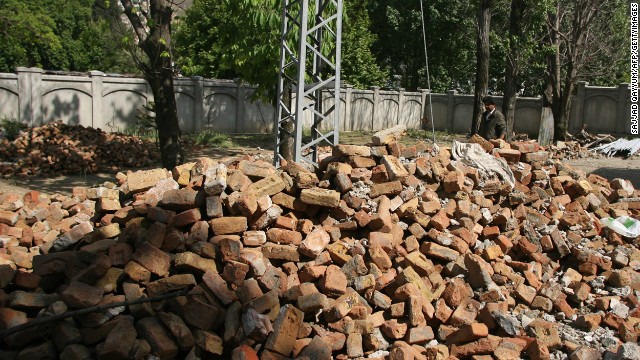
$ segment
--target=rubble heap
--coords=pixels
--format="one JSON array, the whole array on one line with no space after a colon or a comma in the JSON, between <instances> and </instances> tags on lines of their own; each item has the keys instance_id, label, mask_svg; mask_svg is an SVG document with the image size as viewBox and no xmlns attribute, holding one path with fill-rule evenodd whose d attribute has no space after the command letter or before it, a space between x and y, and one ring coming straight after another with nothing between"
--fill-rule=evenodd
<instances>
[{"instance_id":1,"label":"rubble heap","mask_svg":"<svg viewBox=\"0 0 640 360\"><path fill-rule=\"evenodd\" d=\"M57 121L23 131L13 142L5 138L0 139L0 176L7 177L16 176L36 176L81 174L88 172L109 172L114 173L123 168L144 167L150 167L159 162L159 154L152 142L138 137L115 133L109 133L101 130L79 125L73 126Z\"/></svg>"},{"instance_id":2,"label":"rubble heap","mask_svg":"<svg viewBox=\"0 0 640 360\"><path fill-rule=\"evenodd\" d=\"M94 188L75 188L72 196L43 197L38 193L0 195L0 303L1 359L141 359L152 353L156 358L292 359L370 358L385 359L551 359L638 358L640 267L639 239L624 238L601 227L598 218L640 215L640 195L627 180L587 176L551 159L533 143L495 144L495 154L509 161L517 182L514 188L452 160L447 148L431 154L424 144L404 148L394 133L376 133L370 146L337 145L314 173L295 163L283 163L280 169L248 157L222 164L206 158L168 170L158 169L118 174L116 183Z\"/></svg>"}]
</instances>

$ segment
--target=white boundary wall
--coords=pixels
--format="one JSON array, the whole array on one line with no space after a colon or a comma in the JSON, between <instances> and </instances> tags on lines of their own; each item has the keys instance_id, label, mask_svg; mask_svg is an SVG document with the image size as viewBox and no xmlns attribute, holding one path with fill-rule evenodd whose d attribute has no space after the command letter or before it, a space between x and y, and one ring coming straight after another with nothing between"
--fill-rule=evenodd
<instances>
[{"instance_id":1,"label":"white boundary wall","mask_svg":"<svg viewBox=\"0 0 640 360\"><path fill-rule=\"evenodd\" d=\"M15 74L0 73L0 118L17 119L30 126L37 126L57 119L69 124L98 128L108 131L122 131L133 124L136 116L153 97L150 88L144 79L110 76L98 71L93 71L86 75L51 75L38 68L18 68ZM206 128L225 133L263 133L272 131L274 111L273 105L250 101L256 88L226 80L215 80L194 77L174 79L181 130L185 133L196 133ZM408 128L420 129L423 119L428 117L428 89L417 92L391 91L374 88L367 90L356 89L347 85L341 89L341 131L375 131L399 124L406 124ZM598 133L630 134L630 91L628 83L615 87L594 87L580 82L573 103L569 132L575 132L586 126L587 131ZM457 94L452 90L444 94L431 94L435 129L466 133L470 128L473 106L473 96ZM542 98L518 98L516 105L515 131L537 136L542 106ZM306 128L312 122L309 116L305 121ZM501 99L496 97L499 108Z\"/></svg>"}]
</instances>

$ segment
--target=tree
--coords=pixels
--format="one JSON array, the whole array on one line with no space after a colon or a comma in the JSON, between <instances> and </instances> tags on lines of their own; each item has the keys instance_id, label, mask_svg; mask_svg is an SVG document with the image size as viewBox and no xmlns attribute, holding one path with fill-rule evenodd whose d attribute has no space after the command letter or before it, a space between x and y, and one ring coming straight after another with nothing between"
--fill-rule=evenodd
<instances>
[{"instance_id":1,"label":"tree","mask_svg":"<svg viewBox=\"0 0 640 360\"><path fill-rule=\"evenodd\" d=\"M595 0L578 0L570 3L556 1L552 9L547 12L547 19L546 23L548 31L546 42L551 50L547 57L546 85L544 95L545 103L549 104L552 110L554 118L554 130L555 140L565 140L573 96L578 80L590 78L589 73L600 75L607 73L614 78L625 78L625 70L620 71L621 55L626 53L627 46L620 46L620 33L610 30L612 20L622 23L621 17L626 6L626 1L616 0L602 2ZM612 76L612 71L606 68L613 69L617 75Z\"/></svg>"},{"instance_id":2,"label":"tree","mask_svg":"<svg viewBox=\"0 0 640 360\"><path fill-rule=\"evenodd\" d=\"M122 22L115 0L66 0L62 2L58 0L42 0L43 7L47 9L56 8L55 12L49 11L56 24L56 32L61 40L62 46L67 57L70 71L80 71L99 70L107 72L129 73L137 71L133 61L122 49L123 34L113 30L121 26Z\"/></svg>"},{"instance_id":3,"label":"tree","mask_svg":"<svg viewBox=\"0 0 640 360\"><path fill-rule=\"evenodd\" d=\"M465 92L471 92L474 72L473 61L474 32L475 28L472 16L473 8L472 2L459 0L434 0L424 2L424 19L432 90L439 93L453 88ZM426 88L428 83L422 34L422 23L419 1L378 0L370 2L369 11L372 25L371 30L377 39L371 47L380 67L390 74L387 86L396 87L403 87L414 91L417 87Z\"/></svg>"},{"instance_id":4,"label":"tree","mask_svg":"<svg viewBox=\"0 0 640 360\"><path fill-rule=\"evenodd\" d=\"M126 16L130 22L137 41L137 47L146 55L144 60L133 53L138 67L149 84L154 96L156 123L163 168L171 169L183 161L183 157L180 140L180 133L173 79L174 75L171 51L171 23L174 11L173 2L162 0L149 0L148 8L138 3L134 4L132 0L120 0Z\"/></svg>"},{"instance_id":5,"label":"tree","mask_svg":"<svg viewBox=\"0 0 640 360\"><path fill-rule=\"evenodd\" d=\"M474 97L474 106L471 131L471 136L477 133L483 111L482 110L482 98L486 96L489 79L489 59L490 55L489 42L489 34L490 28L492 0L480 0L477 17L476 58L476 75Z\"/></svg>"},{"instance_id":6,"label":"tree","mask_svg":"<svg viewBox=\"0 0 640 360\"><path fill-rule=\"evenodd\" d=\"M111 25L120 19L105 10L105 3L99 0L69 0L62 2L55 0L34 1L4 0L0 2L0 25L4 29L0 34L0 71L11 72L18 66L39 67L48 70L77 71L100 70L110 72L128 72L135 68L120 49L118 33L109 30ZM55 7L55 12L49 11Z\"/></svg>"},{"instance_id":7,"label":"tree","mask_svg":"<svg viewBox=\"0 0 640 360\"><path fill-rule=\"evenodd\" d=\"M367 88L371 86L383 86L388 76L388 72L384 70L377 64L371 48L377 37L370 30L371 23L367 8L369 4L370 0L344 0L344 8L342 48L342 80L353 85L357 88Z\"/></svg>"},{"instance_id":8,"label":"tree","mask_svg":"<svg viewBox=\"0 0 640 360\"><path fill-rule=\"evenodd\" d=\"M537 54L542 53L535 47L542 40L539 35L544 33L543 29L545 4L545 0L537 1L511 0L509 23L509 34L507 40L507 49L505 65L504 91L502 109L507 124L506 135L506 140L511 142L514 124L516 98L524 82L523 76L526 69L536 69L535 62L539 63Z\"/></svg>"},{"instance_id":9,"label":"tree","mask_svg":"<svg viewBox=\"0 0 640 360\"><path fill-rule=\"evenodd\" d=\"M174 48L177 66L182 75L189 76L197 75L210 78L231 79L238 76L235 72L222 62L223 55L221 30L228 26L227 22L232 21L225 2L206 0L195 0L178 22L175 34L175 44Z\"/></svg>"},{"instance_id":10,"label":"tree","mask_svg":"<svg viewBox=\"0 0 640 360\"><path fill-rule=\"evenodd\" d=\"M176 46L177 62L183 74L222 78L240 78L246 82L259 86L257 94L269 94L271 100L275 88L279 65L282 2L278 0L259 1L255 0L196 0L187 11L176 32ZM382 84L386 78L385 74L376 63L371 51L371 44L376 39L369 29L370 22L367 10L368 0L345 0L343 23L342 80L358 87L365 87Z\"/></svg>"},{"instance_id":11,"label":"tree","mask_svg":"<svg viewBox=\"0 0 640 360\"><path fill-rule=\"evenodd\" d=\"M506 59L504 95L503 98L502 111L505 117L506 123L506 133L505 140L511 142L515 113L515 109L516 97L518 89L518 78L520 70L520 55L523 41L525 41L524 36L524 32L520 30L522 28L526 5L524 0L512 0L511 4L510 19L509 24L508 51Z\"/></svg>"},{"instance_id":12,"label":"tree","mask_svg":"<svg viewBox=\"0 0 640 360\"><path fill-rule=\"evenodd\" d=\"M16 66L41 67L51 69L66 68L65 59L61 42L55 33L55 22L36 2L25 2L17 0L7 0L0 3L0 25L3 29L0 33L0 71L7 72L13 72Z\"/></svg>"}]
</instances>

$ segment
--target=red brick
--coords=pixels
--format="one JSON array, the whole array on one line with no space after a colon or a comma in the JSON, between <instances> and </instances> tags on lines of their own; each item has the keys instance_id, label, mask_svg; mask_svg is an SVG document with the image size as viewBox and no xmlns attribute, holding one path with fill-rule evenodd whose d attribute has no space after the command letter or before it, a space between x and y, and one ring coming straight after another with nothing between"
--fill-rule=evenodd
<instances>
[{"instance_id":1,"label":"red brick","mask_svg":"<svg viewBox=\"0 0 640 360\"><path fill-rule=\"evenodd\" d=\"M161 358L173 358L177 355L179 350L177 345L166 331L164 327L158 319L153 317L148 317L138 321L136 324L136 328L140 336L148 342L151 347L153 353Z\"/></svg>"},{"instance_id":2,"label":"red brick","mask_svg":"<svg viewBox=\"0 0 640 360\"><path fill-rule=\"evenodd\" d=\"M539 339L534 339L531 343L526 350L529 357L533 360L550 360L551 355L549 350L547 346Z\"/></svg>"},{"instance_id":3,"label":"red brick","mask_svg":"<svg viewBox=\"0 0 640 360\"><path fill-rule=\"evenodd\" d=\"M490 337L480 339L463 345L453 345L451 348L451 355L460 358L464 358L473 355L492 354L500 344L502 338L493 336L488 336Z\"/></svg>"},{"instance_id":4,"label":"red brick","mask_svg":"<svg viewBox=\"0 0 640 360\"><path fill-rule=\"evenodd\" d=\"M454 193L463 189L465 185L465 177L463 172L457 171L450 171L445 175L444 182L444 188L446 192L450 193Z\"/></svg>"},{"instance_id":5,"label":"red brick","mask_svg":"<svg viewBox=\"0 0 640 360\"><path fill-rule=\"evenodd\" d=\"M326 270L325 274L321 279L319 285L320 289L326 294L332 296L338 296L346 293L347 285L347 278L340 268L334 265L329 265Z\"/></svg>"},{"instance_id":6,"label":"red brick","mask_svg":"<svg viewBox=\"0 0 640 360\"><path fill-rule=\"evenodd\" d=\"M231 356L231 360L259 360L259 358L256 351L251 347L247 345L242 345L237 347L232 351Z\"/></svg>"},{"instance_id":7,"label":"red brick","mask_svg":"<svg viewBox=\"0 0 640 360\"><path fill-rule=\"evenodd\" d=\"M463 300L473 297L473 291L463 278L458 278L456 277L450 281L441 296L441 298L445 300L448 306L456 308L460 305Z\"/></svg>"},{"instance_id":8,"label":"red brick","mask_svg":"<svg viewBox=\"0 0 640 360\"><path fill-rule=\"evenodd\" d=\"M462 301L460 305L454 311L449 319L448 324L455 326L461 326L466 324L470 324L474 323L480 309L480 303L473 299L468 298Z\"/></svg>"},{"instance_id":9,"label":"red brick","mask_svg":"<svg viewBox=\"0 0 640 360\"><path fill-rule=\"evenodd\" d=\"M271 350L285 356L289 356L293 350L298 333L303 321L304 316L303 312L291 305L286 305L281 308L278 316L273 326L274 330L269 336L265 344L265 349Z\"/></svg>"},{"instance_id":10,"label":"red brick","mask_svg":"<svg viewBox=\"0 0 640 360\"><path fill-rule=\"evenodd\" d=\"M330 242L330 236L324 229L318 228L307 235L299 248L300 253L306 256L312 257L314 258L321 254Z\"/></svg>"},{"instance_id":11,"label":"red brick","mask_svg":"<svg viewBox=\"0 0 640 360\"><path fill-rule=\"evenodd\" d=\"M512 141L511 146L517 150L522 153L527 153L536 152L540 150L540 145L536 142L530 142L516 141L518 142L513 142Z\"/></svg>"},{"instance_id":12,"label":"red brick","mask_svg":"<svg viewBox=\"0 0 640 360\"><path fill-rule=\"evenodd\" d=\"M509 149L505 148L503 149L499 149L498 148L497 153L509 163L517 163L520 161L521 153L520 151L513 149Z\"/></svg>"},{"instance_id":13,"label":"red brick","mask_svg":"<svg viewBox=\"0 0 640 360\"><path fill-rule=\"evenodd\" d=\"M408 330L408 324L404 323L399 323L396 319L392 319L387 321L382 325L381 329L384 334L388 337L392 339L403 339Z\"/></svg>"},{"instance_id":14,"label":"red brick","mask_svg":"<svg viewBox=\"0 0 640 360\"><path fill-rule=\"evenodd\" d=\"M302 234L296 231L289 230L278 228L272 228L267 231L267 240L274 243L285 244L300 245L302 242Z\"/></svg>"},{"instance_id":15,"label":"red brick","mask_svg":"<svg viewBox=\"0 0 640 360\"><path fill-rule=\"evenodd\" d=\"M450 224L450 220L444 210L439 210L431 219L430 225L434 227L436 229L440 231L442 231L448 228Z\"/></svg>"},{"instance_id":16,"label":"red brick","mask_svg":"<svg viewBox=\"0 0 640 360\"><path fill-rule=\"evenodd\" d=\"M464 343L476 340L480 338L487 337L489 333L489 330L485 324L481 323L473 323L471 324L466 324L462 326L456 331L448 336L447 336L446 340L448 344L455 344Z\"/></svg>"},{"instance_id":17,"label":"red brick","mask_svg":"<svg viewBox=\"0 0 640 360\"><path fill-rule=\"evenodd\" d=\"M248 229L246 217L224 217L220 218L214 219L208 221L210 227L215 235L220 235L240 233L244 232Z\"/></svg>"},{"instance_id":18,"label":"red brick","mask_svg":"<svg viewBox=\"0 0 640 360\"><path fill-rule=\"evenodd\" d=\"M420 247L420 251L427 256L437 259L449 261L453 261L457 260L460 254L456 251L447 247L442 246L432 242L423 242Z\"/></svg>"},{"instance_id":19,"label":"red brick","mask_svg":"<svg viewBox=\"0 0 640 360\"><path fill-rule=\"evenodd\" d=\"M90 285L79 282L73 282L60 294L64 302L71 308L85 308L93 306L99 303L102 298L103 290Z\"/></svg>"}]
</instances>

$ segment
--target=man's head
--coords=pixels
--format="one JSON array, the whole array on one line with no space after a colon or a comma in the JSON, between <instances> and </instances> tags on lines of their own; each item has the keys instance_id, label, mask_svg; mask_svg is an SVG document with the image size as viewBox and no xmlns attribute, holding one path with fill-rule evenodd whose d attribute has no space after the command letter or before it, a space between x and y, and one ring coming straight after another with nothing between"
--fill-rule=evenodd
<instances>
[{"instance_id":1,"label":"man's head","mask_svg":"<svg viewBox=\"0 0 640 360\"><path fill-rule=\"evenodd\" d=\"M482 99L482 101L484 105L486 111L491 111L496 108L496 104L492 97L487 96Z\"/></svg>"}]
</instances>

